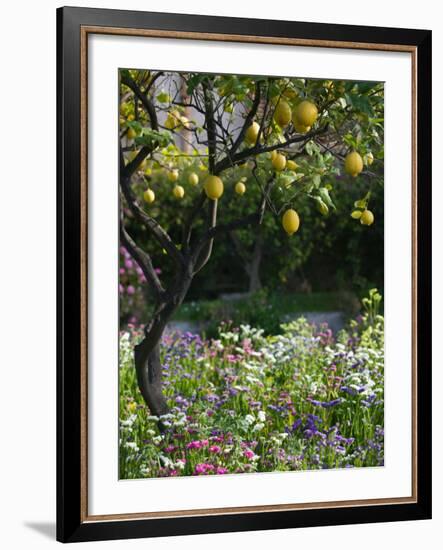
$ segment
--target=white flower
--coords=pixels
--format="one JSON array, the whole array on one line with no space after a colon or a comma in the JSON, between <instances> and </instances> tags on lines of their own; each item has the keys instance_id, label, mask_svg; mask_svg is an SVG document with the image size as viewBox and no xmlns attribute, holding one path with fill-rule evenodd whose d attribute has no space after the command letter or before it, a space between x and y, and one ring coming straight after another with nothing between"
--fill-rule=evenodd
<instances>
[{"instance_id":1,"label":"white flower","mask_svg":"<svg viewBox=\"0 0 443 550\"><path fill-rule=\"evenodd\" d=\"M121 420L120 424L121 424L122 427L125 427L130 428L134 423L137 417L137 415L133 415L135 414L131 415L125 420Z\"/></svg>"},{"instance_id":2,"label":"white flower","mask_svg":"<svg viewBox=\"0 0 443 550\"><path fill-rule=\"evenodd\" d=\"M159 459L163 466L165 467L169 467L173 466L173 463L171 459L170 458L163 455L159 455Z\"/></svg>"},{"instance_id":3,"label":"white flower","mask_svg":"<svg viewBox=\"0 0 443 550\"><path fill-rule=\"evenodd\" d=\"M245 416L245 422L248 426L252 425L255 421L255 417L251 414L249 414Z\"/></svg>"},{"instance_id":4,"label":"white flower","mask_svg":"<svg viewBox=\"0 0 443 550\"><path fill-rule=\"evenodd\" d=\"M263 411L259 411L257 415L259 421L261 422L265 422L266 418L266 413Z\"/></svg>"},{"instance_id":5,"label":"white flower","mask_svg":"<svg viewBox=\"0 0 443 550\"><path fill-rule=\"evenodd\" d=\"M174 467L178 469L183 470L185 467L185 462L181 460L178 460L175 464L174 462Z\"/></svg>"},{"instance_id":6,"label":"white flower","mask_svg":"<svg viewBox=\"0 0 443 550\"><path fill-rule=\"evenodd\" d=\"M264 427L264 423L258 423L254 426L253 431L253 432L257 432L262 430Z\"/></svg>"},{"instance_id":7,"label":"white flower","mask_svg":"<svg viewBox=\"0 0 443 550\"><path fill-rule=\"evenodd\" d=\"M135 451L136 452L140 451L139 450L139 448L135 442L126 442L124 446Z\"/></svg>"}]
</instances>

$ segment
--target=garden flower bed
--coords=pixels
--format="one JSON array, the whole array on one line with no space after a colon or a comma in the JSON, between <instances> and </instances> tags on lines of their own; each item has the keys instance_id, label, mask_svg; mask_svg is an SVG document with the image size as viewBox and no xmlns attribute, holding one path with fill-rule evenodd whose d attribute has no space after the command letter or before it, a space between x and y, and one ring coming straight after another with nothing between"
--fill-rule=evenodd
<instances>
[{"instance_id":1,"label":"garden flower bed","mask_svg":"<svg viewBox=\"0 0 443 550\"><path fill-rule=\"evenodd\" d=\"M151 415L138 391L133 360L133 346L141 338L141 328L131 327L120 334L120 479L190 475L214 475L253 472L287 471L370 466L382 466L384 458L384 381L383 318L378 316L370 324L367 318L352 322L347 331L341 331L336 337L325 327L318 329L301 319L282 326L283 333L276 336L264 336L262 331L248 326L233 327L222 324L217 339L205 340L193 333L168 333L162 340L162 351L164 390L171 412L162 417L163 433L158 428L158 418Z\"/></svg>"}]
</instances>

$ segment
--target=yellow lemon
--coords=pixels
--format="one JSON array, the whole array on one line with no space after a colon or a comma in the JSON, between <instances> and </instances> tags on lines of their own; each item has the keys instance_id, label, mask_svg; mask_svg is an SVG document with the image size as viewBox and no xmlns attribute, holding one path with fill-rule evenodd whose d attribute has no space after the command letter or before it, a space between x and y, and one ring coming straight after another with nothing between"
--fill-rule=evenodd
<instances>
[{"instance_id":1,"label":"yellow lemon","mask_svg":"<svg viewBox=\"0 0 443 550\"><path fill-rule=\"evenodd\" d=\"M302 102L297 105L295 112L295 118L297 123L303 126L308 127L313 125L317 119L318 115L318 110L315 104L307 100L303 100Z\"/></svg>"},{"instance_id":2,"label":"yellow lemon","mask_svg":"<svg viewBox=\"0 0 443 550\"><path fill-rule=\"evenodd\" d=\"M245 193L246 189L246 187L244 183L240 181L235 185L235 192L240 195L242 195Z\"/></svg>"},{"instance_id":3,"label":"yellow lemon","mask_svg":"<svg viewBox=\"0 0 443 550\"><path fill-rule=\"evenodd\" d=\"M296 211L292 209L287 209L282 218L282 224L284 229L288 235L291 235L298 231L300 223L300 219Z\"/></svg>"},{"instance_id":4,"label":"yellow lemon","mask_svg":"<svg viewBox=\"0 0 443 550\"><path fill-rule=\"evenodd\" d=\"M294 127L297 133L304 134L308 132L311 128L310 126L306 126L302 125L297 122L294 122L294 118L293 121Z\"/></svg>"},{"instance_id":5,"label":"yellow lemon","mask_svg":"<svg viewBox=\"0 0 443 550\"><path fill-rule=\"evenodd\" d=\"M369 210L364 210L360 217L360 223L363 225L371 226L374 221L374 217L373 213Z\"/></svg>"},{"instance_id":6,"label":"yellow lemon","mask_svg":"<svg viewBox=\"0 0 443 550\"><path fill-rule=\"evenodd\" d=\"M153 203L155 199L155 194L151 189L147 189L144 193L143 196L144 200L149 204Z\"/></svg>"},{"instance_id":7,"label":"yellow lemon","mask_svg":"<svg viewBox=\"0 0 443 550\"><path fill-rule=\"evenodd\" d=\"M248 128L246 131L245 136L246 141L251 145L255 145L257 140L260 128L259 124L257 122L253 122Z\"/></svg>"},{"instance_id":8,"label":"yellow lemon","mask_svg":"<svg viewBox=\"0 0 443 550\"><path fill-rule=\"evenodd\" d=\"M194 172L193 172L189 175L188 180L188 182L189 184L194 186L198 185L199 181L199 179L198 175Z\"/></svg>"},{"instance_id":9,"label":"yellow lemon","mask_svg":"<svg viewBox=\"0 0 443 550\"><path fill-rule=\"evenodd\" d=\"M184 189L182 186L178 185L173 188L173 193L176 199L182 199L185 193Z\"/></svg>"},{"instance_id":10,"label":"yellow lemon","mask_svg":"<svg viewBox=\"0 0 443 550\"><path fill-rule=\"evenodd\" d=\"M286 165L286 158L283 154L277 153L272 162L273 168L277 171L281 171L285 169Z\"/></svg>"},{"instance_id":11,"label":"yellow lemon","mask_svg":"<svg viewBox=\"0 0 443 550\"><path fill-rule=\"evenodd\" d=\"M289 170L295 171L298 167L298 166L296 162L292 160L287 160L286 167Z\"/></svg>"},{"instance_id":12,"label":"yellow lemon","mask_svg":"<svg viewBox=\"0 0 443 550\"><path fill-rule=\"evenodd\" d=\"M144 172L144 173L146 176L150 176L152 173L152 169L149 167L147 167Z\"/></svg>"},{"instance_id":13,"label":"yellow lemon","mask_svg":"<svg viewBox=\"0 0 443 550\"><path fill-rule=\"evenodd\" d=\"M278 151L277 150L273 150L270 154L270 157L272 161L273 161L278 153Z\"/></svg>"},{"instance_id":14,"label":"yellow lemon","mask_svg":"<svg viewBox=\"0 0 443 550\"><path fill-rule=\"evenodd\" d=\"M168 178L170 182L175 182L177 181L179 177L179 173L178 169L173 169L168 172Z\"/></svg>"},{"instance_id":15,"label":"yellow lemon","mask_svg":"<svg viewBox=\"0 0 443 550\"><path fill-rule=\"evenodd\" d=\"M346 156L345 161L344 168L345 166L345 171L353 177L355 177L362 172L363 168L363 160L359 153L354 151L350 153Z\"/></svg>"},{"instance_id":16,"label":"yellow lemon","mask_svg":"<svg viewBox=\"0 0 443 550\"><path fill-rule=\"evenodd\" d=\"M374 161L374 157L372 153L373 152L369 152L366 156L366 161L369 167Z\"/></svg>"},{"instance_id":17,"label":"yellow lemon","mask_svg":"<svg viewBox=\"0 0 443 550\"><path fill-rule=\"evenodd\" d=\"M283 128L287 126L291 120L292 114L291 108L287 102L283 100L280 100L274 112L274 120L279 126Z\"/></svg>"},{"instance_id":18,"label":"yellow lemon","mask_svg":"<svg viewBox=\"0 0 443 550\"><path fill-rule=\"evenodd\" d=\"M135 130L131 127L128 130L127 134L127 138L131 140L135 138L137 134Z\"/></svg>"},{"instance_id":19,"label":"yellow lemon","mask_svg":"<svg viewBox=\"0 0 443 550\"><path fill-rule=\"evenodd\" d=\"M215 200L219 199L222 195L224 190L224 186L222 180L218 177L214 175L211 175L206 178L204 187L206 194L210 199Z\"/></svg>"}]
</instances>

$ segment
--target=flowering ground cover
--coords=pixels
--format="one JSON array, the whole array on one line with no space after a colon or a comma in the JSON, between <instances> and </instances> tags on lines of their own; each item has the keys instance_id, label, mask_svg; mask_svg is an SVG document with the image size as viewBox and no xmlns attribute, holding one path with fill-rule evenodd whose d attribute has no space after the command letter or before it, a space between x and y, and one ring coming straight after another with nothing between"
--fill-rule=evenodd
<instances>
[{"instance_id":1,"label":"flowering ground cover","mask_svg":"<svg viewBox=\"0 0 443 550\"><path fill-rule=\"evenodd\" d=\"M151 416L138 390L133 362L133 346L141 336L141 329L131 326L120 334L120 479L190 475L204 475L375 466L382 466L384 458L384 362L383 317L365 315L335 337L325 326L317 330L302 319L283 326L283 333L276 336L264 336L262 331L248 326L231 327L227 324L222 325L217 339L205 340L198 335L189 333L169 333L163 338L162 347L164 390L171 412L161 418L164 430L159 430L158 418Z\"/></svg>"}]
</instances>

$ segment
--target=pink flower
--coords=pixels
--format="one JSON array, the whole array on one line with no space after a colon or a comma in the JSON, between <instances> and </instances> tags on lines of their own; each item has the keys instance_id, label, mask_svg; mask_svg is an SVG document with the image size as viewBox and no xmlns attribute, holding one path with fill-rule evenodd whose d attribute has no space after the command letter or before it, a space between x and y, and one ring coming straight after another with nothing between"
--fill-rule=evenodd
<instances>
[{"instance_id":1,"label":"pink flower","mask_svg":"<svg viewBox=\"0 0 443 550\"><path fill-rule=\"evenodd\" d=\"M201 440L201 446L204 447L208 446L209 444L209 442L206 438L205 440Z\"/></svg>"},{"instance_id":2,"label":"pink flower","mask_svg":"<svg viewBox=\"0 0 443 550\"><path fill-rule=\"evenodd\" d=\"M133 267L133 263L132 260L128 259L126 259L125 262L125 266L127 269L131 269Z\"/></svg>"},{"instance_id":3,"label":"pink flower","mask_svg":"<svg viewBox=\"0 0 443 550\"><path fill-rule=\"evenodd\" d=\"M194 474L197 475L206 474L211 472L214 471L214 466L210 464L202 463L200 463L195 466Z\"/></svg>"},{"instance_id":4,"label":"pink flower","mask_svg":"<svg viewBox=\"0 0 443 550\"><path fill-rule=\"evenodd\" d=\"M125 269L123 268L119 268L119 274L121 275L125 274Z\"/></svg>"},{"instance_id":5,"label":"pink flower","mask_svg":"<svg viewBox=\"0 0 443 550\"><path fill-rule=\"evenodd\" d=\"M217 445L213 445L209 447L209 452L214 453L219 453L221 451L221 447Z\"/></svg>"},{"instance_id":6,"label":"pink flower","mask_svg":"<svg viewBox=\"0 0 443 550\"><path fill-rule=\"evenodd\" d=\"M196 440L194 440L187 444L186 447L188 449L200 449L202 446L200 441Z\"/></svg>"},{"instance_id":7,"label":"pink flower","mask_svg":"<svg viewBox=\"0 0 443 550\"><path fill-rule=\"evenodd\" d=\"M252 459L254 456L254 452L252 450L248 449L246 449L243 454L248 460Z\"/></svg>"},{"instance_id":8,"label":"pink flower","mask_svg":"<svg viewBox=\"0 0 443 550\"><path fill-rule=\"evenodd\" d=\"M133 295L135 294L135 290L134 286L130 285L127 288L127 294L129 295Z\"/></svg>"},{"instance_id":9,"label":"pink flower","mask_svg":"<svg viewBox=\"0 0 443 550\"><path fill-rule=\"evenodd\" d=\"M167 453L171 453L175 451L176 449L177 448L173 445L170 445L168 446L163 450Z\"/></svg>"},{"instance_id":10,"label":"pink flower","mask_svg":"<svg viewBox=\"0 0 443 550\"><path fill-rule=\"evenodd\" d=\"M119 293L122 294L123 294L125 289L124 288L122 284L119 284Z\"/></svg>"},{"instance_id":11,"label":"pink flower","mask_svg":"<svg viewBox=\"0 0 443 550\"><path fill-rule=\"evenodd\" d=\"M228 470L226 468L218 466L216 469L216 474L220 475L225 474L229 473L228 472Z\"/></svg>"}]
</instances>

